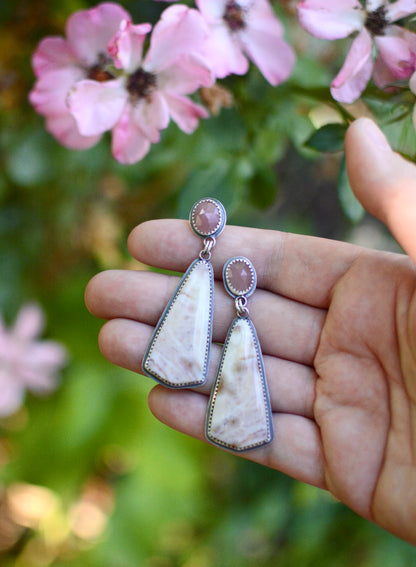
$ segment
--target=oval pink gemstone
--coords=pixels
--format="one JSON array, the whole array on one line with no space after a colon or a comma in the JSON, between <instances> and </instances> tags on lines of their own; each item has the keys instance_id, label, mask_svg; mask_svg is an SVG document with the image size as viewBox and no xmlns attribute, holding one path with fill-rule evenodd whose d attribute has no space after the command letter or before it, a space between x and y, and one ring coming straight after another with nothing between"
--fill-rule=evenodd
<instances>
[{"instance_id":1,"label":"oval pink gemstone","mask_svg":"<svg viewBox=\"0 0 416 567\"><path fill-rule=\"evenodd\" d=\"M194 206L192 217L192 222L195 232L204 236L208 236L216 233L220 226L222 221L222 214L219 206L214 201L208 200L201 200Z\"/></svg>"},{"instance_id":2,"label":"oval pink gemstone","mask_svg":"<svg viewBox=\"0 0 416 567\"><path fill-rule=\"evenodd\" d=\"M229 263L226 272L226 283L229 290L236 295L245 295L252 291L255 284L254 270L249 263L243 260L237 259Z\"/></svg>"}]
</instances>

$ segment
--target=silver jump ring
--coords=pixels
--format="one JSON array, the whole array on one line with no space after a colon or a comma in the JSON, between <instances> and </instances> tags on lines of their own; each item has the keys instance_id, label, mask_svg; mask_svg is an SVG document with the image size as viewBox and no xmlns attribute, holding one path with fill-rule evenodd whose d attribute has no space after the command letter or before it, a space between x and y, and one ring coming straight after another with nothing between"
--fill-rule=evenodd
<instances>
[{"instance_id":1,"label":"silver jump ring","mask_svg":"<svg viewBox=\"0 0 416 567\"><path fill-rule=\"evenodd\" d=\"M211 258L211 253L212 249L215 244L216 240L214 237L208 237L204 239L204 248L200 253L199 255L200 259L205 260L210 260Z\"/></svg>"},{"instance_id":2,"label":"silver jump ring","mask_svg":"<svg viewBox=\"0 0 416 567\"><path fill-rule=\"evenodd\" d=\"M244 296L238 296L235 300L235 305L238 317L245 318L249 316L249 311L247 307L247 298Z\"/></svg>"}]
</instances>

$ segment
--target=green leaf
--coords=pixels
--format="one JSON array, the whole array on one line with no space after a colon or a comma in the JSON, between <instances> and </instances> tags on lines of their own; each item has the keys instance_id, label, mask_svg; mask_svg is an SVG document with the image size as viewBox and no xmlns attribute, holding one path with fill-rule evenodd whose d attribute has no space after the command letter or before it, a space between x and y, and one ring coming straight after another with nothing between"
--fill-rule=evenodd
<instances>
[{"instance_id":1,"label":"green leaf","mask_svg":"<svg viewBox=\"0 0 416 567\"><path fill-rule=\"evenodd\" d=\"M274 164L283 157L287 147L287 137L283 128L281 128L281 119L274 116L267 120L264 126L256 131L253 143L253 152L257 160L270 165Z\"/></svg>"},{"instance_id":2,"label":"green leaf","mask_svg":"<svg viewBox=\"0 0 416 567\"><path fill-rule=\"evenodd\" d=\"M224 202L224 198L221 191L230 168L228 160L220 158L216 160L209 166L203 169L199 169L192 173L183 187L180 194L178 216L185 218L189 215L190 209L194 203L203 198L208 197L212 197L217 198Z\"/></svg>"},{"instance_id":3,"label":"green leaf","mask_svg":"<svg viewBox=\"0 0 416 567\"><path fill-rule=\"evenodd\" d=\"M245 160L239 159L232 161L222 158L218 158L207 167L203 169L200 169L191 174L180 193L178 205L178 215L182 218L187 218L190 209L194 203L200 199L207 197L212 197L220 200L229 214L238 206L247 187L248 180L251 176L252 170L250 163Z\"/></svg>"},{"instance_id":4,"label":"green leaf","mask_svg":"<svg viewBox=\"0 0 416 567\"><path fill-rule=\"evenodd\" d=\"M278 183L276 175L273 169L269 167L264 167L264 168L257 170L252 177L249 184L249 193L250 201L257 207L261 209L265 209L271 206L275 200L277 193L277 183Z\"/></svg>"},{"instance_id":5,"label":"green leaf","mask_svg":"<svg viewBox=\"0 0 416 567\"><path fill-rule=\"evenodd\" d=\"M365 213L364 209L354 195L349 182L346 166L345 157L341 163L338 178L338 193L341 205L344 212L353 223L357 223L362 219Z\"/></svg>"},{"instance_id":6,"label":"green leaf","mask_svg":"<svg viewBox=\"0 0 416 567\"><path fill-rule=\"evenodd\" d=\"M322 152L335 152L342 151L344 146L344 139L347 127L347 124L331 123L323 126L315 132L312 135L305 143L306 147Z\"/></svg>"}]
</instances>

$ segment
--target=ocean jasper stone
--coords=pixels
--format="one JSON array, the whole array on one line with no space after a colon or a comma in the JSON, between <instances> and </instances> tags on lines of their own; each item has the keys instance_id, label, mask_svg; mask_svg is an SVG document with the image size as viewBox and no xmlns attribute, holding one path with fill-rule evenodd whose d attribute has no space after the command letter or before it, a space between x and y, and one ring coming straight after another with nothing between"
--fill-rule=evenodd
<instances>
[{"instance_id":1,"label":"ocean jasper stone","mask_svg":"<svg viewBox=\"0 0 416 567\"><path fill-rule=\"evenodd\" d=\"M202 260L197 260L190 267L183 277L176 291L156 327L144 358L142 367L145 373L159 382L169 387L182 388L201 385L205 382L208 368L208 359L212 335L213 283L213 270L210 263Z\"/></svg>"},{"instance_id":2,"label":"ocean jasper stone","mask_svg":"<svg viewBox=\"0 0 416 567\"><path fill-rule=\"evenodd\" d=\"M273 439L273 432L269 397L260 348L254 326L249 318L236 318L233 323L228 334L214 387L209 404L206 425L206 433L207 439L216 444L234 451L244 451L265 445Z\"/></svg>"},{"instance_id":3,"label":"ocean jasper stone","mask_svg":"<svg viewBox=\"0 0 416 567\"><path fill-rule=\"evenodd\" d=\"M248 296L252 294L256 287L256 272L251 262L247 258L241 257L234 257L225 264L223 272L223 278L226 289L232 296Z\"/></svg>"},{"instance_id":4,"label":"ocean jasper stone","mask_svg":"<svg viewBox=\"0 0 416 567\"><path fill-rule=\"evenodd\" d=\"M192 228L197 235L203 237L217 237L223 230L226 220L226 214L223 205L215 199L209 198L198 201L192 208L190 215L190 223Z\"/></svg>"}]
</instances>

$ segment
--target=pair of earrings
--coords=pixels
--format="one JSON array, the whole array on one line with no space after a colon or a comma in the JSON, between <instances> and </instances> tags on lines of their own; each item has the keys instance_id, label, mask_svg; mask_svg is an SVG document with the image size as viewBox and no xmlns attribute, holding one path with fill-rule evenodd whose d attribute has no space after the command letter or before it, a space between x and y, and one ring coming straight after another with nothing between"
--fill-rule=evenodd
<instances>
[{"instance_id":1,"label":"pair of earrings","mask_svg":"<svg viewBox=\"0 0 416 567\"><path fill-rule=\"evenodd\" d=\"M223 279L226 291L235 299L236 316L230 327L224 345L208 407L206 422L206 437L210 442L233 451L244 451L265 445L273 439L273 430L270 403L261 350L255 328L249 316L246 299L255 291L257 281L255 269L249 260L243 257L233 257L223 267ZM223 205L215 199L207 198L199 201L191 208L190 225L195 234L204 239L204 247L185 273L161 317L155 329L145 354L142 367L146 374L162 384L172 388L187 388L199 386L206 382L212 336L214 277L211 261L211 252L217 238L225 227L226 215Z\"/></svg>"}]
</instances>

